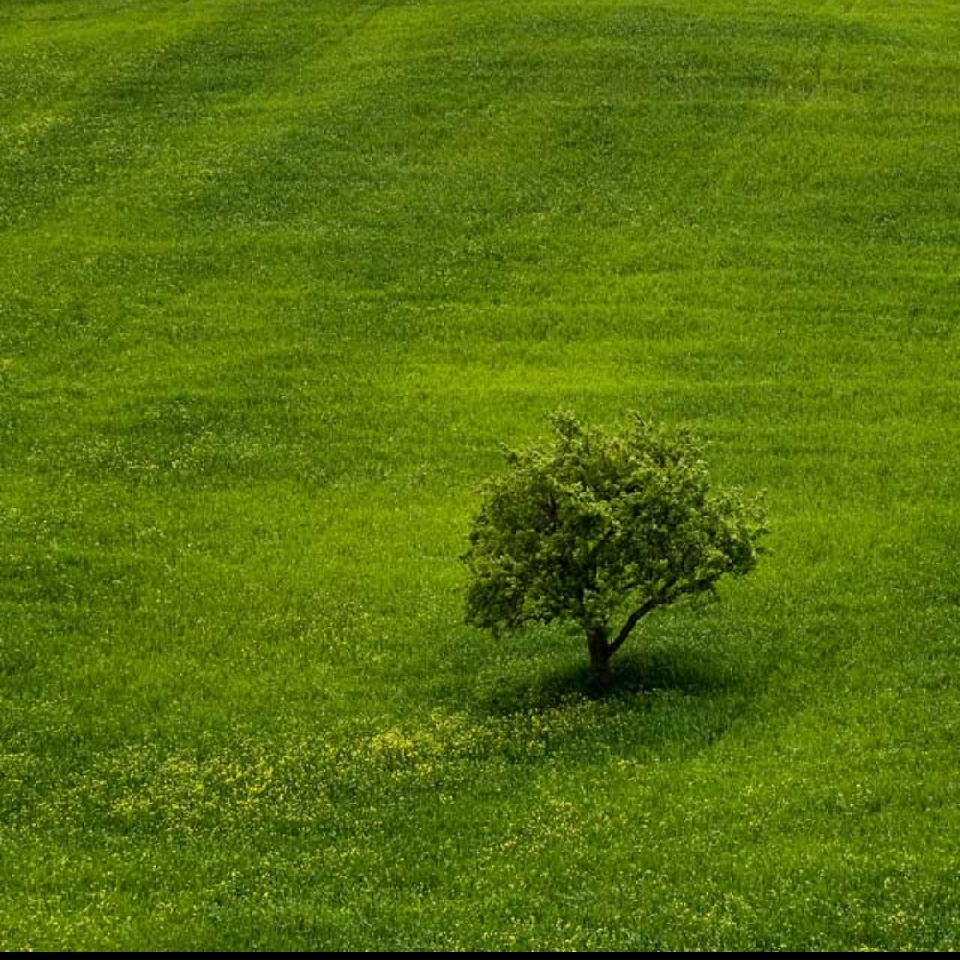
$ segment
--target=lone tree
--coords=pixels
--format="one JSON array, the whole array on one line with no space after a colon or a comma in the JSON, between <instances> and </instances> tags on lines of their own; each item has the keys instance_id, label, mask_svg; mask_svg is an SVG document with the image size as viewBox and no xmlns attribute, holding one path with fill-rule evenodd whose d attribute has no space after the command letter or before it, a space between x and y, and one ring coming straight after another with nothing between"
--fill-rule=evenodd
<instances>
[{"instance_id":1,"label":"lone tree","mask_svg":"<svg viewBox=\"0 0 960 960\"><path fill-rule=\"evenodd\" d=\"M470 536L471 546L464 559L469 569L466 623L495 631L518 629L527 623L564 621L584 630L591 662L602 688L611 685L610 661L645 616L686 596L711 593L723 574L746 574L757 564L757 540L765 531L761 501L744 499L738 489L713 489L699 444L690 434L650 427L636 415L627 431L616 435L583 426L572 413L557 413L552 418L556 436L551 448L507 451L508 471L486 483L483 503Z\"/></svg>"}]
</instances>

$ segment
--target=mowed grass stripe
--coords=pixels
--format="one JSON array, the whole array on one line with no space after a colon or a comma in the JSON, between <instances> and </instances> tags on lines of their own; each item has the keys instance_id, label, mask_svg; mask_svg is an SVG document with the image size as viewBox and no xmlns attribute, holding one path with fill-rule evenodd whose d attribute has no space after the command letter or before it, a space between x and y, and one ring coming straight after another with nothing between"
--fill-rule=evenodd
<instances>
[{"instance_id":1,"label":"mowed grass stripe","mask_svg":"<svg viewBox=\"0 0 960 960\"><path fill-rule=\"evenodd\" d=\"M109 55L98 37L99 62L113 67L94 82L86 75L84 87L64 115L47 119L44 125L53 129L44 136L25 137L11 157L13 163L3 180L17 188L17 205L7 215L36 220L37 211L53 203L67 203L76 191L86 200L85 216L104 207L110 195L110 181L119 179L127 201L107 224L132 229L138 218L129 203L132 171L142 178L145 198L157 200L158 188L166 184L195 190L197 152L213 152L202 164L198 174L216 172L223 162L243 154L246 145L269 136L263 127L243 128L244 103L267 101L307 62L316 67L328 50L354 44L365 25L382 8L382 3L325 5L322 14L295 5L243 3L217 5L217 16L189 19L169 15L144 36L150 46L132 57L127 36L121 36ZM337 63L324 67L326 76L338 77ZM268 121L269 111L256 112L260 125ZM37 197L34 205L24 204L25 194ZM147 220L152 228L162 227L155 216ZM193 163L181 164L186 155Z\"/></svg>"}]
</instances>

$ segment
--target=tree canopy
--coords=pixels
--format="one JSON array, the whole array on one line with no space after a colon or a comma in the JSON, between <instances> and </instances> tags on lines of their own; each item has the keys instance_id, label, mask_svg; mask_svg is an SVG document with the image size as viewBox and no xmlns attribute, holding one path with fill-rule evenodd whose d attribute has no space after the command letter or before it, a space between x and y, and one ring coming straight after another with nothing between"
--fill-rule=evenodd
<instances>
[{"instance_id":1,"label":"tree canopy","mask_svg":"<svg viewBox=\"0 0 960 960\"><path fill-rule=\"evenodd\" d=\"M507 470L486 483L483 502L470 535L470 547L464 558L470 572L466 602L468 624L497 631L517 629L532 622L568 621L579 626L586 635L592 663L604 684L609 683L609 661L645 616L686 596L709 593L724 574L744 575L757 565L757 543L764 530L764 513L760 499L745 499L739 488L719 489L712 484L700 444L690 433L651 426L634 414L625 432L611 433L584 425L571 413L553 415L554 441L549 447L506 451Z\"/></svg>"}]
</instances>

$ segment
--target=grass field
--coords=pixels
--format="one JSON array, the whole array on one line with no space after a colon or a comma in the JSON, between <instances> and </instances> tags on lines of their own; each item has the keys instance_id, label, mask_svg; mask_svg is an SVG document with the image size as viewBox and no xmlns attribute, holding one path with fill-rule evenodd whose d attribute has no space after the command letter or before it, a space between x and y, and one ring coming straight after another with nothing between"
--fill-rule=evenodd
<instances>
[{"instance_id":1,"label":"grass field","mask_svg":"<svg viewBox=\"0 0 960 960\"><path fill-rule=\"evenodd\" d=\"M952 0L4 0L0 23L0 949L960 949L960 10ZM657 613L614 663L620 684L609 698L592 695L582 644L553 629L499 640L463 626L463 553L480 481L502 465L499 447L546 435L545 415L561 405L610 426L630 410L699 432L719 480L767 492L771 550L753 576L722 589L722 604Z\"/></svg>"}]
</instances>

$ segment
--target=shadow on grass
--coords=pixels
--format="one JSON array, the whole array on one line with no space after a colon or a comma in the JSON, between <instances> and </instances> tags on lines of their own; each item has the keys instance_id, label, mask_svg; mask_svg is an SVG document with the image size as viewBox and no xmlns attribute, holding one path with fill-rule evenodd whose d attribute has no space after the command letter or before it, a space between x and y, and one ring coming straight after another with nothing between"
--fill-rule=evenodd
<instances>
[{"instance_id":1,"label":"shadow on grass","mask_svg":"<svg viewBox=\"0 0 960 960\"><path fill-rule=\"evenodd\" d=\"M736 674L735 665L723 659L721 654L702 649L676 648L648 648L624 653L612 661L612 686L604 691L590 666L583 662L561 670L544 671L538 676L501 681L496 690L481 699L481 708L493 714L506 715L523 711L553 709L574 699L583 699L601 702L610 700L627 707L633 702L638 708L656 694L679 694L686 698L713 698L745 695L748 684L747 677Z\"/></svg>"},{"instance_id":2,"label":"shadow on grass","mask_svg":"<svg viewBox=\"0 0 960 960\"><path fill-rule=\"evenodd\" d=\"M589 666L582 662L559 670L551 662L529 663L525 676L488 676L486 689L479 691L474 708L476 719L528 732L517 739L515 760L526 762L532 749L526 741L535 742L537 756L591 764L616 759L634 762L695 756L723 738L749 709L757 688L748 674L739 672L742 665L717 650L671 644L622 653L613 664L613 686L604 692Z\"/></svg>"}]
</instances>

